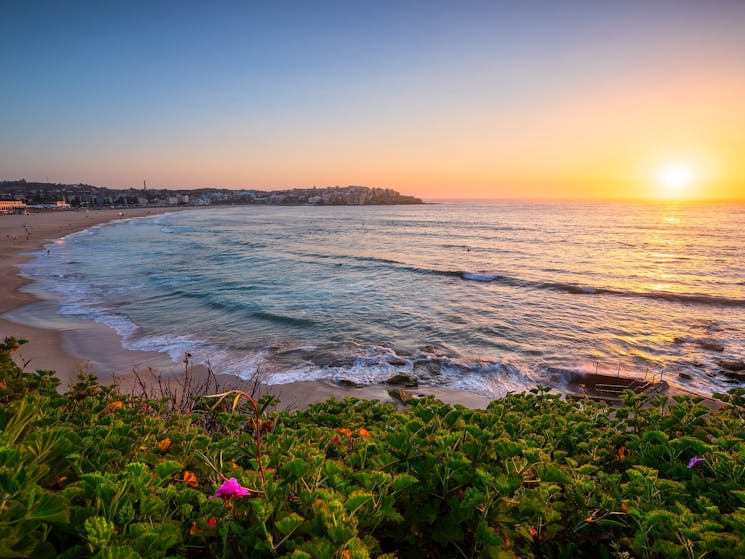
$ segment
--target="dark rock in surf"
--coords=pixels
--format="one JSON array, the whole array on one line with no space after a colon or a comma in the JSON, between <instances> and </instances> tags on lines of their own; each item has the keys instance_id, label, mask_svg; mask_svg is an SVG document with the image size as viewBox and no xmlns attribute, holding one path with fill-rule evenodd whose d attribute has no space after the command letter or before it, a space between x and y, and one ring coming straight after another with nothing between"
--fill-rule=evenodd
<instances>
[{"instance_id":1,"label":"dark rock in surf","mask_svg":"<svg viewBox=\"0 0 745 559\"><path fill-rule=\"evenodd\" d=\"M680 372L679 374L678 372L678 377L684 380L692 380L692 376L690 374L682 372Z\"/></svg>"},{"instance_id":2,"label":"dark rock in surf","mask_svg":"<svg viewBox=\"0 0 745 559\"><path fill-rule=\"evenodd\" d=\"M340 379L335 381L337 385L343 386L346 387L357 387L361 386L361 385L351 380L347 379Z\"/></svg>"},{"instance_id":3,"label":"dark rock in surf","mask_svg":"<svg viewBox=\"0 0 745 559\"><path fill-rule=\"evenodd\" d=\"M417 387L418 383L417 379L407 374L399 373L388 379L385 382L390 385L403 385L409 387Z\"/></svg>"},{"instance_id":4,"label":"dark rock in surf","mask_svg":"<svg viewBox=\"0 0 745 559\"><path fill-rule=\"evenodd\" d=\"M712 340L700 340L696 343L702 348L709 351L722 352L724 348L723 344Z\"/></svg>"},{"instance_id":5,"label":"dark rock in surf","mask_svg":"<svg viewBox=\"0 0 745 559\"><path fill-rule=\"evenodd\" d=\"M436 376L441 374L441 362L438 360L419 360L414 363L414 369L417 370L417 369L431 376Z\"/></svg>"},{"instance_id":6,"label":"dark rock in surf","mask_svg":"<svg viewBox=\"0 0 745 559\"><path fill-rule=\"evenodd\" d=\"M740 373L729 371L720 371L720 374L727 378L732 380L741 382L745 381L745 373Z\"/></svg>"},{"instance_id":7,"label":"dark rock in surf","mask_svg":"<svg viewBox=\"0 0 745 559\"><path fill-rule=\"evenodd\" d=\"M404 366L408 363L405 359L399 358L395 358L388 361L389 364L395 366Z\"/></svg>"},{"instance_id":8,"label":"dark rock in surf","mask_svg":"<svg viewBox=\"0 0 745 559\"><path fill-rule=\"evenodd\" d=\"M352 367L355 362L355 358L348 356L340 356L338 353L330 351L319 351L312 356L312 362L319 367Z\"/></svg>"},{"instance_id":9,"label":"dark rock in surf","mask_svg":"<svg viewBox=\"0 0 745 559\"><path fill-rule=\"evenodd\" d=\"M745 370L745 361L739 360L731 360L723 359L718 361L718 365L724 369L731 371L740 371Z\"/></svg>"}]
</instances>

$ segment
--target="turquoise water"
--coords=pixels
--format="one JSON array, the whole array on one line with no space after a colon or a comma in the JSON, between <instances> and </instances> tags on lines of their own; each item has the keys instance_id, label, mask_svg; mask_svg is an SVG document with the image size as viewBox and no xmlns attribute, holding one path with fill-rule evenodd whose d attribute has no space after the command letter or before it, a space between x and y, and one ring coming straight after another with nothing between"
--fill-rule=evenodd
<instances>
[{"instance_id":1,"label":"turquoise water","mask_svg":"<svg viewBox=\"0 0 745 559\"><path fill-rule=\"evenodd\" d=\"M402 370L424 383L495 395L549 381L548 367L589 368L593 361L634 370L665 370L667 379L705 394L731 387L719 372L718 360L745 358L745 205L661 203L504 203L448 203L418 206L358 207L240 207L205 209L123 221L71 235L25 266L24 271L61 299L60 314L98 320L116 329L125 347L163 351L179 362L185 352L218 371L246 377L259 370L265 382L278 383L321 378L366 384L380 382ZM723 351L713 351L707 341L723 345ZM682 381L676 373L687 373L692 379Z\"/></svg>"}]
</instances>

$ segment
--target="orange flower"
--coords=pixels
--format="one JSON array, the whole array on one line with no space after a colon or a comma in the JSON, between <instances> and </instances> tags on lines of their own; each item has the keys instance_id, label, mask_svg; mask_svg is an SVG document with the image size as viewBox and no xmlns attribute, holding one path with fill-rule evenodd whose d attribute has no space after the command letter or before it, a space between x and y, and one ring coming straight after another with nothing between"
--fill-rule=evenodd
<instances>
[{"instance_id":1,"label":"orange flower","mask_svg":"<svg viewBox=\"0 0 745 559\"><path fill-rule=\"evenodd\" d=\"M170 438L165 438L158 443L158 448L159 452L164 453L170 448L171 444L171 442Z\"/></svg>"},{"instance_id":2,"label":"orange flower","mask_svg":"<svg viewBox=\"0 0 745 559\"><path fill-rule=\"evenodd\" d=\"M627 452L624 446L621 446L618 450L618 458L621 462L625 461L626 454Z\"/></svg>"},{"instance_id":3,"label":"orange flower","mask_svg":"<svg viewBox=\"0 0 745 559\"><path fill-rule=\"evenodd\" d=\"M342 551L341 555L341 559L351 559L351 555L350 551L345 549L345 550Z\"/></svg>"},{"instance_id":4,"label":"orange flower","mask_svg":"<svg viewBox=\"0 0 745 559\"><path fill-rule=\"evenodd\" d=\"M124 404L121 400L117 400L112 402L107 405L101 413L102 416L106 416L114 412L115 410L123 408Z\"/></svg>"},{"instance_id":5,"label":"orange flower","mask_svg":"<svg viewBox=\"0 0 745 559\"><path fill-rule=\"evenodd\" d=\"M183 480L187 486L194 488L198 487L199 483L197 478L195 474L191 471L185 470L183 474Z\"/></svg>"},{"instance_id":6,"label":"orange flower","mask_svg":"<svg viewBox=\"0 0 745 559\"><path fill-rule=\"evenodd\" d=\"M358 431L359 435L364 438L370 438L371 436L370 432L365 428L360 428Z\"/></svg>"},{"instance_id":7,"label":"orange flower","mask_svg":"<svg viewBox=\"0 0 745 559\"><path fill-rule=\"evenodd\" d=\"M344 435L348 438L351 438L353 434L351 430L347 428L337 428L337 432Z\"/></svg>"},{"instance_id":8,"label":"orange flower","mask_svg":"<svg viewBox=\"0 0 745 559\"><path fill-rule=\"evenodd\" d=\"M538 534L538 532L535 526L531 526L530 529L530 534L532 537L536 537Z\"/></svg>"}]
</instances>

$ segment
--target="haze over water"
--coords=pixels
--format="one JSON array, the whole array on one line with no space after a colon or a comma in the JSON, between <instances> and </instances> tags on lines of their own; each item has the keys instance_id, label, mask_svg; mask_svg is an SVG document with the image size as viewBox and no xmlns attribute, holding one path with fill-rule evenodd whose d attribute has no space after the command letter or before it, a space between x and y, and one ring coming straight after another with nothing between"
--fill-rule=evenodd
<instances>
[{"instance_id":1,"label":"haze over water","mask_svg":"<svg viewBox=\"0 0 745 559\"><path fill-rule=\"evenodd\" d=\"M264 382L275 383L314 379L346 380L361 384L381 382L401 371L418 378L421 383L468 390L491 396L550 382L547 367L590 368L593 361L637 371L666 369L665 379L704 394L729 389L716 361L745 357L745 271L742 266L745 241L745 205L677 203L569 203L469 202L418 206L354 207L236 207L184 212L111 224L68 237L25 266L24 271L62 299L61 314L98 320L117 329L126 347L164 351L180 362L185 351L218 371L246 377L260 369ZM723 345L721 353L704 347L707 341ZM692 380L680 380L677 373L688 373Z\"/></svg>"}]
</instances>

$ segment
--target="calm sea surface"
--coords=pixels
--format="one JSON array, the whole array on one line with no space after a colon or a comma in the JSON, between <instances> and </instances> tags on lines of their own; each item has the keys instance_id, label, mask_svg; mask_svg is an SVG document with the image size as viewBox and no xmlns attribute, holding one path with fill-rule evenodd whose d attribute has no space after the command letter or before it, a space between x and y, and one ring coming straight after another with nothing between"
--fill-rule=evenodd
<instances>
[{"instance_id":1,"label":"calm sea surface","mask_svg":"<svg viewBox=\"0 0 745 559\"><path fill-rule=\"evenodd\" d=\"M665 369L667 380L705 394L730 388L716 363L721 359L745 359L745 205L653 203L508 203L504 202L375 207L233 207L176 213L106 225L71 235L25 266L24 271L61 299L60 314L93 319L117 329L125 347L167 352L178 362L186 351L218 371L246 377L258 370L269 384L312 379L348 380L359 384L378 383L403 370L424 383L496 396L548 381L547 367L588 368L595 361L632 370Z\"/></svg>"}]
</instances>

